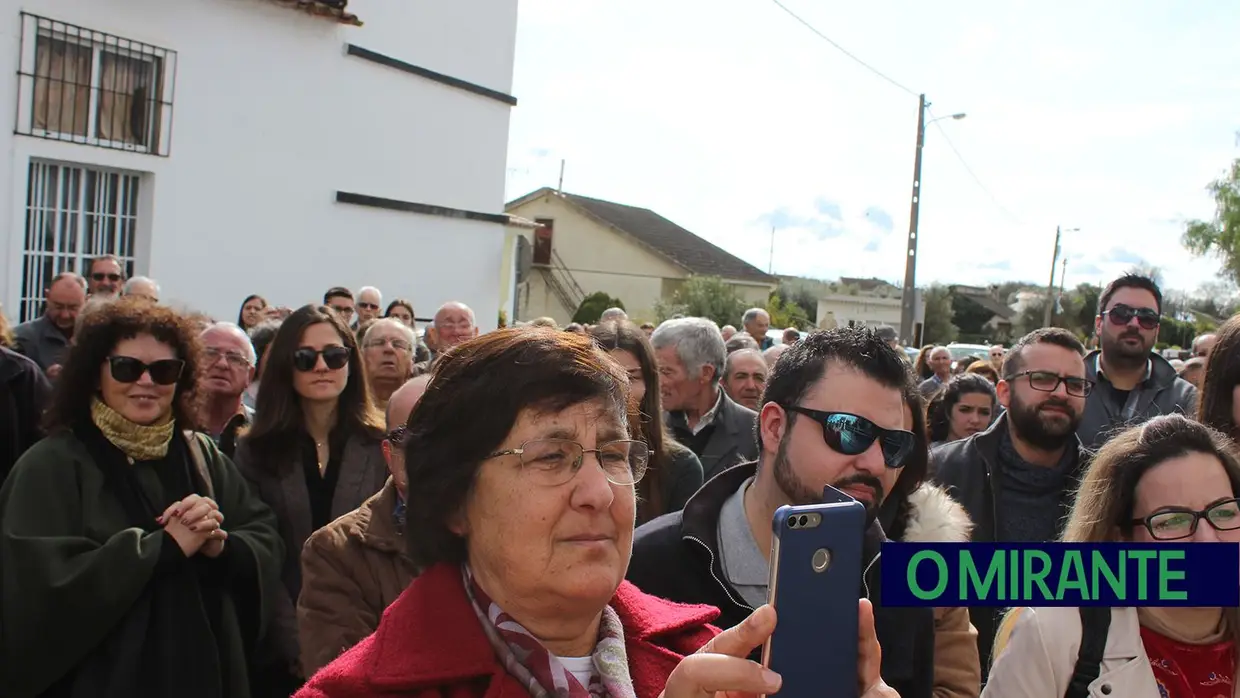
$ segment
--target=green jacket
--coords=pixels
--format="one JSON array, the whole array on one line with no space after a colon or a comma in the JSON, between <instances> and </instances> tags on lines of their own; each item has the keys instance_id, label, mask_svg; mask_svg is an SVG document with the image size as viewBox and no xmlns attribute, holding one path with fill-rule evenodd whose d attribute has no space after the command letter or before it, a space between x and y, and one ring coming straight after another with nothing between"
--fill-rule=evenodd
<instances>
[{"instance_id":1,"label":"green jacket","mask_svg":"<svg viewBox=\"0 0 1240 698\"><path fill-rule=\"evenodd\" d=\"M64 431L37 443L19 459L0 492L0 681L5 697L36 696L75 670L125 617L154 574L167 535L128 526L121 503L104 486L104 476L81 441L72 434ZM232 597L225 597L223 633L230 656L223 664L237 669L221 679L227 696L249 696L243 628L257 626L259 635L265 632L279 585L280 566L285 553L273 512L252 492L233 464L204 435L186 435L196 470L209 474L210 492L224 515L232 553L252 556L257 573L259 618L240 623ZM136 475L150 502L167 502L155 470L140 461Z\"/></svg>"}]
</instances>

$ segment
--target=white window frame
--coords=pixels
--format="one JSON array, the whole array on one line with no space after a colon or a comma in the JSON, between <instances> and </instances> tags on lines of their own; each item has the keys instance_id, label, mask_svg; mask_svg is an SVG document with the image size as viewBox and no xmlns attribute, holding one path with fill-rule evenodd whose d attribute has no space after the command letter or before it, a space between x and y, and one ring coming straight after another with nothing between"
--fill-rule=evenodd
<instances>
[{"instance_id":1,"label":"white window frame","mask_svg":"<svg viewBox=\"0 0 1240 698\"><path fill-rule=\"evenodd\" d=\"M167 155L170 150L173 96L175 91L176 53L158 47L22 12L22 45L19 81L17 133L53 140L146 154ZM38 44L49 40L91 47L89 96L86 135L39 128L34 125L34 98L37 67ZM102 138L97 135L99 102L101 90L102 56L105 52L122 59L145 61L151 65L153 82L147 117L147 144L130 143Z\"/></svg>"},{"instance_id":2,"label":"white window frame","mask_svg":"<svg viewBox=\"0 0 1240 698\"><path fill-rule=\"evenodd\" d=\"M51 277L44 278L41 264L34 264L35 279L28 278L31 257L41 262L50 257L53 261L51 275L66 271L74 271L85 276L90 271L86 266L91 258L104 254L113 254L121 260L127 275L136 272L138 255L141 248L142 191L145 184L143 174L88 164L32 158L28 164L22 217L18 304L12 318L35 319ZM104 247L101 237L106 233L108 219L115 220L116 249ZM75 196L68 202L66 189L71 169L81 173ZM48 167L58 167L55 198L48 200ZM115 192L117 207L112 211L106 207L113 175L121 189ZM93 201L87 199L87 180L92 172L98 177ZM51 227L51 247L45 246L45 229ZM73 236L72 245L65 246L67 232ZM87 227L93 217L94 228Z\"/></svg>"}]
</instances>

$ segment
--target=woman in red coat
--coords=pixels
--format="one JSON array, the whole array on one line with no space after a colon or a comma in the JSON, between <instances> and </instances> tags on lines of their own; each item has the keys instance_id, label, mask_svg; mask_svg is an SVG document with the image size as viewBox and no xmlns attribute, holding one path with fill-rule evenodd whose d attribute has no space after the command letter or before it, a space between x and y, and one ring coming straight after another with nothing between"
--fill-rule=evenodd
<instances>
[{"instance_id":1,"label":"woman in red coat","mask_svg":"<svg viewBox=\"0 0 1240 698\"><path fill-rule=\"evenodd\" d=\"M427 570L387 609L376 632L317 673L297 695L301 698L379 698L391 696L626 698L686 698L714 692L777 693L780 679L744 658L775 630L775 612L769 607L759 608L747 622L721 634L709 624L719 613L711 607L680 605L646 595L624 579L630 557L636 506L634 485L647 470L649 451L643 442L630 439L627 429L628 383L624 370L586 336L541 328L516 328L487 334L459 346L440 358L426 393L410 417L405 440L408 483L406 538L413 561ZM878 676L879 652L867 601L862 600L859 676L838 678L858 681L866 698L895 696Z\"/></svg>"}]
</instances>

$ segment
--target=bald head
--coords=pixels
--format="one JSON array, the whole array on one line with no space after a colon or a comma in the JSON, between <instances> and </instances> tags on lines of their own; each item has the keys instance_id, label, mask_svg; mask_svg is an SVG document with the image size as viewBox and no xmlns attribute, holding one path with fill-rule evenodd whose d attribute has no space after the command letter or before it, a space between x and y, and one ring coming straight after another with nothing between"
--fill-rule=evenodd
<instances>
[{"instance_id":1,"label":"bald head","mask_svg":"<svg viewBox=\"0 0 1240 698\"><path fill-rule=\"evenodd\" d=\"M763 357L769 368L773 368L782 354L790 347L786 344L777 344L770 347L763 352Z\"/></svg>"},{"instance_id":2,"label":"bald head","mask_svg":"<svg viewBox=\"0 0 1240 698\"><path fill-rule=\"evenodd\" d=\"M474 311L463 303L453 301L446 303L438 309L434 317L433 331L435 348L438 352L444 352L461 343L477 336L478 330L476 325Z\"/></svg>"},{"instance_id":3,"label":"bald head","mask_svg":"<svg viewBox=\"0 0 1240 698\"><path fill-rule=\"evenodd\" d=\"M389 432L407 423L409 417L417 403L425 392L430 376L429 374L423 374L406 382L391 395L387 406L386 425Z\"/></svg>"},{"instance_id":4,"label":"bald head","mask_svg":"<svg viewBox=\"0 0 1240 698\"><path fill-rule=\"evenodd\" d=\"M124 283L122 290L122 296L131 296L144 298L154 303L158 303L160 292L158 284L151 278L140 276L135 276Z\"/></svg>"}]
</instances>

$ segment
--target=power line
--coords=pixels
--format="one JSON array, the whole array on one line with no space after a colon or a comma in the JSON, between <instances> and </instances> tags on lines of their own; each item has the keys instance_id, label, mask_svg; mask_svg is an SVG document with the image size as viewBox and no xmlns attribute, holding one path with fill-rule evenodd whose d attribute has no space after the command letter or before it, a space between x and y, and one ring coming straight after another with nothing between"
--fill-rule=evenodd
<instances>
[{"instance_id":1,"label":"power line","mask_svg":"<svg viewBox=\"0 0 1240 698\"><path fill-rule=\"evenodd\" d=\"M790 9L779 0L772 0L774 4L813 33L852 60L885 81L911 96L918 97L918 93L895 80L849 51ZM981 180L969 165L940 124L933 123L952 152L973 181L987 196L1000 212L1016 223L1021 223L1021 219L1007 209ZM933 112L927 107L927 112L933 116ZM1240 141L1240 133L1237 140Z\"/></svg>"},{"instance_id":2,"label":"power line","mask_svg":"<svg viewBox=\"0 0 1240 698\"><path fill-rule=\"evenodd\" d=\"M934 125L966 172L975 183L987 196L999 211L1018 224L1022 223L1021 219L1006 208L976 174L954 144L947 133L936 120ZM927 112L933 116L933 112L927 106Z\"/></svg>"},{"instance_id":3,"label":"power line","mask_svg":"<svg viewBox=\"0 0 1240 698\"><path fill-rule=\"evenodd\" d=\"M781 9L823 40L860 65L897 88L916 98L918 93L903 85L866 62L830 38L794 12L778 0L771 0Z\"/></svg>"}]
</instances>

